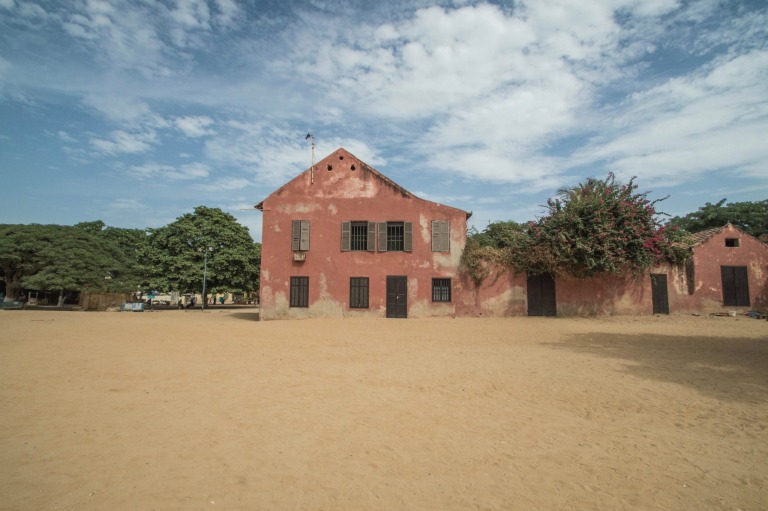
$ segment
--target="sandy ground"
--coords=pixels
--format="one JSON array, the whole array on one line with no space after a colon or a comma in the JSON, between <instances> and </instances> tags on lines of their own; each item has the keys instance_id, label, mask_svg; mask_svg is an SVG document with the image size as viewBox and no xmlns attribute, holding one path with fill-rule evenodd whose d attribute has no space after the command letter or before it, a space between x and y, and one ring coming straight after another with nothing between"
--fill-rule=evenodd
<instances>
[{"instance_id":1,"label":"sandy ground","mask_svg":"<svg viewBox=\"0 0 768 511\"><path fill-rule=\"evenodd\" d=\"M0 510L214 510L443 510L462 509L545 510L768 510L768 322L743 318L673 317L585 319L539 318L396 320L356 319L256 322L253 311L175 311L135 313L0 311Z\"/></svg>"}]
</instances>

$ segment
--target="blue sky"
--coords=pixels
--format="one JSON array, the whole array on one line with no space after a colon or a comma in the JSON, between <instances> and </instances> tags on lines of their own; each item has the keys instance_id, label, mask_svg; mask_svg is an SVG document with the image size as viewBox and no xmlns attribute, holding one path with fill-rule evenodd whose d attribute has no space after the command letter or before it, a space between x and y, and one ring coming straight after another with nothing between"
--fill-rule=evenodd
<instances>
[{"instance_id":1,"label":"blue sky","mask_svg":"<svg viewBox=\"0 0 768 511\"><path fill-rule=\"evenodd\" d=\"M659 208L673 215L689 213L708 202L762 200L768 197L768 7L764 1L594 0L533 0L513 2L202 0L0 0L0 223L74 223L99 219L118 227L160 227L201 204L229 211L261 241L261 213L247 210L311 164L308 130L315 134L317 160L341 146L420 197L471 211L477 229L499 220L527 221L543 214L543 203L560 188L613 171L622 181L638 175L637 184L654 198L671 195Z\"/></svg>"}]
</instances>

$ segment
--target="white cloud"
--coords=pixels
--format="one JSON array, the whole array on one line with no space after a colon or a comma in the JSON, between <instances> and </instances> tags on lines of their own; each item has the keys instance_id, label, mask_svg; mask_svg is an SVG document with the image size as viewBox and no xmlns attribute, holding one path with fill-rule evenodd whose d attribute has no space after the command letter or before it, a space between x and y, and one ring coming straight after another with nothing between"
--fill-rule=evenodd
<instances>
[{"instance_id":1,"label":"white cloud","mask_svg":"<svg viewBox=\"0 0 768 511\"><path fill-rule=\"evenodd\" d=\"M290 59L276 68L297 71L314 87L328 87L322 92L335 103L353 105L356 112L390 123L418 121L428 127L407 146L409 150L421 156L432 169L448 170L469 177L492 181L558 183L565 168L561 159L543 156L546 148L557 139L583 130L584 113L592 106L597 88L619 76L619 64L631 53L618 51L622 30L615 20L616 9L642 9L636 15L669 12L677 2L660 0L651 6L633 1L606 3L559 1L520 3L513 12L486 3L454 9L433 7L417 10L412 17L352 32L329 30L321 23L323 34L310 30L298 35Z\"/></svg>"},{"instance_id":2,"label":"white cloud","mask_svg":"<svg viewBox=\"0 0 768 511\"><path fill-rule=\"evenodd\" d=\"M208 28L210 19L210 11L205 0L176 0L176 8L171 11L170 16L174 20L181 26L191 28Z\"/></svg>"},{"instance_id":3,"label":"white cloud","mask_svg":"<svg viewBox=\"0 0 768 511\"><path fill-rule=\"evenodd\" d=\"M69 143L73 143L78 141L66 132L67 131L59 130L57 134L59 138L63 141Z\"/></svg>"},{"instance_id":4,"label":"white cloud","mask_svg":"<svg viewBox=\"0 0 768 511\"><path fill-rule=\"evenodd\" d=\"M217 24L226 27L232 27L236 26L239 19L244 16L243 10L240 7L234 0L215 0L216 10L217 8L216 20Z\"/></svg>"},{"instance_id":5,"label":"white cloud","mask_svg":"<svg viewBox=\"0 0 768 511\"><path fill-rule=\"evenodd\" d=\"M156 135L153 130L149 130L137 133L130 133L120 130L110 132L110 139L104 139L95 137L91 139L91 145L98 151L104 153L113 155L122 154L136 154L148 151L156 141Z\"/></svg>"},{"instance_id":6,"label":"white cloud","mask_svg":"<svg viewBox=\"0 0 768 511\"><path fill-rule=\"evenodd\" d=\"M166 179L171 181L200 179L208 177L210 173L210 167L202 163L194 163L177 166L152 163L145 163L147 164L129 167L127 171L130 175L137 177L141 179L154 178Z\"/></svg>"},{"instance_id":7,"label":"white cloud","mask_svg":"<svg viewBox=\"0 0 768 511\"><path fill-rule=\"evenodd\" d=\"M587 164L603 161L623 176L638 175L657 179L669 185L682 183L712 172L725 170L754 177L766 177L764 163L768 160L768 146L765 142L765 126L768 121L768 93L764 85L768 82L768 51L753 51L748 54L716 61L709 69L685 76L672 79L660 85L632 96L622 111L612 119L613 134L576 154L578 163Z\"/></svg>"},{"instance_id":8,"label":"white cloud","mask_svg":"<svg viewBox=\"0 0 768 511\"><path fill-rule=\"evenodd\" d=\"M254 186L254 182L245 178L229 177L220 179L208 184L201 186L201 189L208 192L215 192L239 190L244 188Z\"/></svg>"},{"instance_id":9,"label":"white cloud","mask_svg":"<svg viewBox=\"0 0 768 511\"><path fill-rule=\"evenodd\" d=\"M252 173L261 181L274 185L280 185L302 172L311 166L311 154L310 143L304 140L305 133L288 127L273 124L251 123L230 120L217 136L205 143L205 154L207 158L228 165L238 167ZM316 162L340 147L345 148L367 163L375 166L387 162L367 143L354 138L335 138L317 140L315 151Z\"/></svg>"},{"instance_id":10,"label":"white cloud","mask_svg":"<svg viewBox=\"0 0 768 511\"><path fill-rule=\"evenodd\" d=\"M0 7L10 10L14 8L14 0L0 0Z\"/></svg>"},{"instance_id":11,"label":"white cloud","mask_svg":"<svg viewBox=\"0 0 768 511\"><path fill-rule=\"evenodd\" d=\"M175 118L173 121L177 129L189 137L195 138L205 136L214 135L215 131L206 128L214 123L212 118L205 116L185 116Z\"/></svg>"},{"instance_id":12,"label":"white cloud","mask_svg":"<svg viewBox=\"0 0 768 511\"><path fill-rule=\"evenodd\" d=\"M86 105L96 110L110 120L115 122L132 124L153 116L151 109L147 103L136 98L127 96L90 94L82 100Z\"/></svg>"},{"instance_id":13,"label":"white cloud","mask_svg":"<svg viewBox=\"0 0 768 511\"><path fill-rule=\"evenodd\" d=\"M120 1L116 2L117 8L108 2L97 0L73 1L73 11L63 16L62 25L65 31L73 37L81 40L98 54L102 54L106 60L104 64L125 69L135 69L147 76L166 76L171 74L170 65L166 60L164 44L156 26L156 16L151 12L139 9L133 3Z\"/></svg>"}]
</instances>

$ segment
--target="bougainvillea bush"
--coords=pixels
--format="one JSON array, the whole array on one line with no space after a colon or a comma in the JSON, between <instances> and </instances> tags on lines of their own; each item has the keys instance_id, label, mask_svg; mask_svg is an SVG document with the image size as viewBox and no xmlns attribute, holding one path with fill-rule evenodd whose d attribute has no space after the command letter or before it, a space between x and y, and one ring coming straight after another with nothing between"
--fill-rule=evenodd
<instances>
[{"instance_id":1,"label":"bougainvillea bush","mask_svg":"<svg viewBox=\"0 0 768 511\"><path fill-rule=\"evenodd\" d=\"M474 276L472 268L483 268L482 261L503 262L519 273L538 274L544 273L567 274L577 277L586 277L598 274L623 274L642 275L661 262L682 262L690 253L683 234L675 228L666 228L660 221L656 206L662 199L652 201L647 198L648 194L639 192L633 178L626 184L618 183L612 173L604 180L589 178L586 182L570 188L561 189L556 196L547 201L548 214L538 220L522 224L511 222L492 224L475 238L468 241L464 257L466 270L478 281L482 275ZM494 255L489 259L489 245Z\"/></svg>"}]
</instances>

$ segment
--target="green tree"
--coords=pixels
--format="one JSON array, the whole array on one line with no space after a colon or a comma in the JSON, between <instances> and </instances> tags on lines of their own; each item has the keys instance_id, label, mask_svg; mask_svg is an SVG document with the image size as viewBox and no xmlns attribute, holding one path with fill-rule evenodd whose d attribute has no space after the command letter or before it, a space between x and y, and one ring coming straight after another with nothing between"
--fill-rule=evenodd
<instances>
[{"instance_id":1,"label":"green tree","mask_svg":"<svg viewBox=\"0 0 768 511\"><path fill-rule=\"evenodd\" d=\"M738 202L726 204L725 198L715 204L707 203L695 212L682 216L673 217L669 222L670 226L678 227L689 233L696 233L710 228L721 227L729 223L739 227L746 232L756 237L768 233L768 200L749 202Z\"/></svg>"},{"instance_id":2,"label":"green tree","mask_svg":"<svg viewBox=\"0 0 768 511\"><path fill-rule=\"evenodd\" d=\"M76 226L44 225L0 225L0 266L9 298L15 298L23 287L47 291L60 291L62 299L65 291L126 291L136 287L136 279L130 270L132 261L111 238L103 235L104 227L102 222L90 222Z\"/></svg>"},{"instance_id":3,"label":"green tree","mask_svg":"<svg viewBox=\"0 0 768 511\"><path fill-rule=\"evenodd\" d=\"M512 221L491 222L482 232L469 232L468 239L472 239L482 246L489 246L498 248L513 247L519 243L520 237L525 232L525 225Z\"/></svg>"},{"instance_id":4,"label":"green tree","mask_svg":"<svg viewBox=\"0 0 768 511\"><path fill-rule=\"evenodd\" d=\"M15 300L22 288L22 279L39 271L43 263L37 256L39 249L49 240L55 237L53 226L36 224L25 225L11 224L1 224L0 229L0 274L6 285L6 300Z\"/></svg>"},{"instance_id":5,"label":"green tree","mask_svg":"<svg viewBox=\"0 0 768 511\"><path fill-rule=\"evenodd\" d=\"M197 206L192 214L185 214L166 226L156 229L150 229L147 257L156 274L157 279L162 279L167 289L176 289L186 292L202 292L204 262L207 252L207 290L228 290L234 292L254 291L258 289L261 246L253 241L247 229L238 223L233 216L217 208Z\"/></svg>"}]
</instances>

